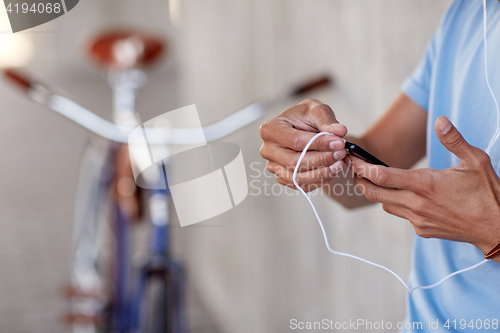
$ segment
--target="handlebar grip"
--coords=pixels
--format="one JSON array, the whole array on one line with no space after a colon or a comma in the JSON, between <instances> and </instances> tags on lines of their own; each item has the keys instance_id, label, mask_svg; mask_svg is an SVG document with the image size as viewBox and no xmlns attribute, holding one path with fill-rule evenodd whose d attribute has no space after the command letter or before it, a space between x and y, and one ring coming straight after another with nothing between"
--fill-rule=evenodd
<instances>
[{"instance_id":1,"label":"handlebar grip","mask_svg":"<svg viewBox=\"0 0 500 333\"><path fill-rule=\"evenodd\" d=\"M291 95L292 97L296 97L310 92L317 89L332 86L333 82L332 78L328 75L324 75L319 77L305 83L297 87L292 91Z\"/></svg>"},{"instance_id":2,"label":"handlebar grip","mask_svg":"<svg viewBox=\"0 0 500 333\"><path fill-rule=\"evenodd\" d=\"M23 90L27 90L33 87L32 85L32 81L26 76L18 71L10 69L8 69L4 71L4 73L5 77L13 83L17 85L23 89Z\"/></svg>"}]
</instances>

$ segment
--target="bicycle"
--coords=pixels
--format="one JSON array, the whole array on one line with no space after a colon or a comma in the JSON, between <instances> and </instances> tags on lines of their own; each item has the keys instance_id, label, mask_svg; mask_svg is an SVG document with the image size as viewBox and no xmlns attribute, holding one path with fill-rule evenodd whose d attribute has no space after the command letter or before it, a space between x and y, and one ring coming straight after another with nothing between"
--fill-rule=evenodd
<instances>
[{"instance_id":1,"label":"bicycle","mask_svg":"<svg viewBox=\"0 0 500 333\"><path fill-rule=\"evenodd\" d=\"M182 266L172 258L169 248L169 190L142 190L135 185L126 144L128 132L142 124L135 108L135 97L139 89L146 85L147 77L144 68L159 59L165 47L161 39L144 33L116 30L97 36L90 49L91 56L105 71L114 96L113 123L101 118L52 88L14 70L7 70L5 74L8 79L22 88L28 97L77 123L103 139L91 141L85 152L78 182L75 212L72 258L72 282L67 292L70 302L70 313L67 318L74 333L121 332L176 333L186 332L185 297L185 279ZM218 140L238 130L263 116L270 103L256 102L215 123L202 128L207 142ZM132 266L130 237L133 231L133 225L142 219L147 219L150 227L150 247L146 262L139 267ZM296 97L332 83L329 77L321 77L296 88L289 96ZM163 144L172 145L185 143L190 133L188 129L175 129L175 134L164 140Z\"/></svg>"}]
</instances>

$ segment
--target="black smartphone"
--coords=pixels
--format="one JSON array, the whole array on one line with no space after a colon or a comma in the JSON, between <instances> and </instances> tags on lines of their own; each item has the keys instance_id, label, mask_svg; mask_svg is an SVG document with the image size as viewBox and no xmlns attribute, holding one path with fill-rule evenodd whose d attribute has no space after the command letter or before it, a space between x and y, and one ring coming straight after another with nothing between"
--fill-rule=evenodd
<instances>
[{"instance_id":1,"label":"black smartphone","mask_svg":"<svg viewBox=\"0 0 500 333\"><path fill-rule=\"evenodd\" d=\"M347 149L350 154L359 158L369 163L377 165L382 165L388 167L390 167L389 166L374 156L369 153L365 150L359 146L353 143L346 141L345 144L345 149Z\"/></svg>"}]
</instances>

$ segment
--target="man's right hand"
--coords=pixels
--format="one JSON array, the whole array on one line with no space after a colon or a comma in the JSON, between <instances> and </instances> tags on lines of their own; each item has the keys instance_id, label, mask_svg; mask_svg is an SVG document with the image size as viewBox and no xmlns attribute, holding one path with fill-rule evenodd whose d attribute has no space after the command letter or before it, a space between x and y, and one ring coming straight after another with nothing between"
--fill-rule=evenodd
<instances>
[{"instance_id":1,"label":"man's right hand","mask_svg":"<svg viewBox=\"0 0 500 333\"><path fill-rule=\"evenodd\" d=\"M347 128L336 120L334 112L329 106L313 99L307 99L283 112L279 115L263 124L260 129L260 135L264 142L259 152L267 161L267 169L275 175L277 180L280 184L295 188L292 179L293 171L302 151L312 137L319 132L328 132L335 135L325 135L315 140L301 163L297 177L297 182L306 192L311 191L329 182L344 166L343 159L346 155L345 143L342 138L347 134Z\"/></svg>"}]
</instances>

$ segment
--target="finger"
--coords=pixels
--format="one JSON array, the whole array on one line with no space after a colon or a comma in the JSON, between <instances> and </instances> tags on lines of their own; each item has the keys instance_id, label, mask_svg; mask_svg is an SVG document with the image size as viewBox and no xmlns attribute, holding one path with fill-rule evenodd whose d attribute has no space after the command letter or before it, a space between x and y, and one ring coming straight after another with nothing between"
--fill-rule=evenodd
<instances>
[{"instance_id":1,"label":"finger","mask_svg":"<svg viewBox=\"0 0 500 333\"><path fill-rule=\"evenodd\" d=\"M274 174L276 173L276 168L281 165L278 164L278 163L271 161L268 160L266 163L266 169L270 172Z\"/></svg>"},{"instance_id":2,"label":"finger","mask_svg":"<svg viewBox=\"0 0 500 333\"><path fill-rule=\"evenodd\" d=\"M298 152L302 152L302 151L313 136L317 134L312 127L310 130L297 129L290 121L291 120L281 117L277 117L263 124L260 129L260 135L264 142L273 142L283 147L291 149ZM325 135L316 139L312 144L309 149L319 151L336 151L345 149L345 144L342 138L336 135Z\"/></svg>"},{"instance_id":3,"label":"finger","mask_svg":"<svg viewBox=\"0 0 500 333\"><path fill-rule=\"evenodd\" d=\"M296 152L287 148L284 148L276 144L264 143L260 151L261 156L266 159L293 170L295 168L300 156L301 152ZM342 150L337 152L325 151L308 151L304 156L299 167L299 171L303 171L321 167L329 167L339 160L346 156L346 150Z\"/></svg>"},{"instance_id":4,"label":"finger","mask_svg":"<svg viewBox=\"0 0 500 333\"><path fill-rule=\"evenodd\" d=\"M337 175L343 167L338 166L338 170L331 170L334 168L326 168L311 170L312 171L298 173L297 178L297 183L305 188L306 185L310 185L315 187L322 186L327 183ZM270 172L276 175L276 179L279 180L280 184L289 186L290 187L296 189L296 188L293 182L293 171L278 164L274 162L268 161L266 167Z\"/></svg>"},{"instance_id":5,"label":"finger","mask_svg":"<svg viewBox=\"0 0 500 333\"><path fill-rule=\"evenodd\" d=\"M344 165L342 161L338 161L329 167L323 167L297 173L297 177L296 180L299 185L311 184L320 183L324 183L328 182L334 178L342 169ZM293 170L280 166L275 166L274 170L277 177L281 177L289 182L293 183Z\"/></svg>"},{"instance_id":6,"label":"finger","mask_svg":"<svg viewBox=\"0 0 500 333\"><path fill-rule=\"evenodd\" d=\"M305 192L309 192L317 189L323 186L325 184L321 183L316 183L314 184L309 184L299 185ZM297 190L297 187L292 183L291 183L287 180L280 177L276 177L277 182L280 183L280 184L291 188Z\"/></svg>"},{"instance_id":7,"label":"finger","mask_svg":"<svg viewBox=\"0 0 500 333\"><path fill-rule=\"evenodd\" d=\"M343 125L339 123L335 116L335 114L331 108L331 107L315 99L307 99L298 104L303 105L307 108L306 114L309 121L321 132L323 131L332 133L341 137L344 137L347 133L347 128Z\"/></svg>"},{"instance_id":8,"label":"finger","mask_svg":"<svg viewBox=\"0 0 500 333\"><path fill-rule=\"evenodd\" d=\"M410 210L406 208L394 205L387 204L383 204L382 207L387 213L391 214L404 219L411 221L416 219L417 215L416 215Z\"/></svg>"},{"instance_id":9,"label":"finger","mask_svg":"<svg viewBox=\"0 0 500 333\"><path fill-rule=\"evenodd\" d=\"M445 147L447 149L459 158L466 160L475 160L479 149L470 145L463 137L459 131L453 125L447 117L441 116L436 120L435 125L435 129L437 136L440 141Z\"/></svg>"},{"instance_id":10,"label":"finger","mask_svg":"<svg viewBox=\"0 0 500 333\"><path fill-rule=\"evenodd\" d=\"M408 208L408 206L411 202L412 192L406 190L387 188L378 186L375 184L364 178L360 178L354 177L353 179L354 183L363 194L369 201L400 206L403 207Z\"/></svg>"},{"instance_id":11,"label":"finger","mask_svg":"<svg viewBox=\"0 0 500 333\"><path fill-rule=\"evenodd\" d=\"M348 155L344 160L347 165L359 176L367 179L378 186L397 189L405 189L413 191L419 191L422 183L419 174L416 170L412 171L378 165L368 163L361 159L351 155Z\"/></svg>"}]
</instances>

